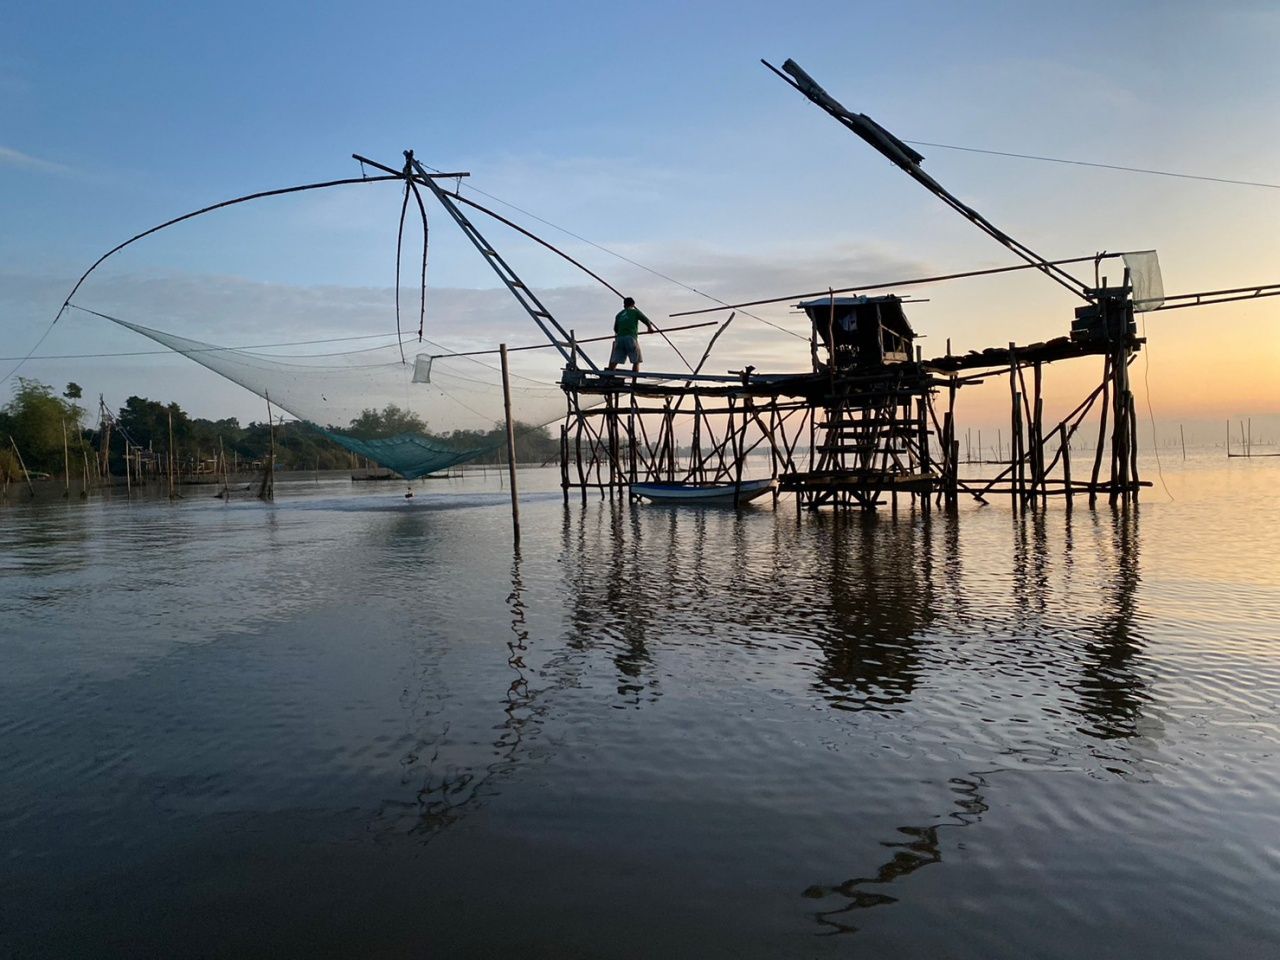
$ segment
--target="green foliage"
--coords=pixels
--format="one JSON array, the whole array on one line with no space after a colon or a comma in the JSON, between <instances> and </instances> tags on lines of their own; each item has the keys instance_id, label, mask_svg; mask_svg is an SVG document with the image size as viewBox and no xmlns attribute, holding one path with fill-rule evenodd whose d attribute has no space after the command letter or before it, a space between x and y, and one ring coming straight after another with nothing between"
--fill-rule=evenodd
<instances>
[{"instance_id":1,"label":"green foliage","mask_svg":"<svg viewBox=\"0 0 1280 960\"><path fill-rule=\"evenodd\" d=\"M505 460L506 453L505 426L499 422L487 430L457 430L444 434L433 434L427 430L427 426L416 414L389 403L383 410L365 409L358 418L352 421L347 432L362 440L383 439L405 434L415 434L424 436L451 450L473 450L480 449L488 451L475 459L476 463L495 463ZM543 462L558 457L558 442L552 438L546 427L538 427L517 422L515 426L516 440L516 458L518 462Z\"/></svg>"},{"instance_id":2,"label":"green foliage","mask_svg":"<svg viewBox=\"0 0 1280 960\"><path fill-rule=\"evenodd\" d=\"M63 396L68 399L80 399L82 396L82 390L81 386L74 382L69 382L64 391Z\"/></svg>"},{"instance_id":3,"label":"green foliage","mask_svg":"<svg viewBox=\"0 0 1280 960\"><path fill-rule=\"evenodd\" d=\"M381 412L373 408L364 409L359 417L351 421L348 432L360 440L383 439L404 434L413 434L426 435L427 431L426 425L417 415L394 404L388 404Z\"/></svg>"},{"instance_id":4,"label":"green foliage","mask_svg":"<svg viewBox=\"0 0 1280 960\"><path fill-rule=\"evenodd\" d=\"M83 443L79 425L84 410L70 400L56 396L51 387L38 381L20 377L11 400L0 412L0 440L9 448L9 436L16 442L28 469L33 471L62 472L63 466L64 436L70 448L78 451Z\"/></svg>"},{"instance_id":5,"label":"green foliage","mask_svg":"<svg viewBox=\"0 0 1280 960\"><path fill-rule=\"evenodd\" d=\"M130 396L117 415L117 428L112 435L112 470L123 471L122 460L125 438L145 450L168 457L171 415L174 451L183 472L195 469L196 464L213 462L220 454L245 466L266 461L272 446L271 427L266 423L252 423L243 428L235 417L213 420L191 417L176 403L165 404L145 398ZM281 469L340 469L350 466L350 455L336 444L302 424L292 422L275 425L276 464Z\"/></svg>"},{"instance_id":6,"label":"green foliage","mask_svg":"<svg viewBox=\"0 0 1280 960\"><path fill-rule=\"evenodd\" d=\"M487 431L471 430L459 430L432 438L447 448L459 450L482 449L488 451L476 458L475 463L492 463L505 462L506 456L505 425L496 424ZM545 426L534 426L516 421L515 426L515 445L517 462L530 463L542 463L558 458L560 445Z\"/></svg>"},{"instance_id":7,"label":"green foliage","mask_svg":"<svg viewBox=\"0 0 1280 960\"><path fill-rule=\"evenodd\" d=\"M243 428L235 417L216 420L190 417L179 405L131 395L118 413L116 427L110 432L110 461L113 473L122 473L125 439L167 461L170 450L170 421L174 456L184 473L215 460L220 453L244 466L265 461L272 447L272 428L266 423L251 423ZM20 378L12 400L0 410L0 478L20 478L21 469L7 439L12 434L30 471L60 474L63 469L63 426L73 461L78 461L88 439L98 444L98 433L81 431L79 424L85 412L69 398L76 384L69 384L62 398L47 384ZM429 434L423 421L413 413L390 403L381 410L367 409L351 423L350 432L361 439L379 439L405 434L423 435L452 450L485 450L476 462L496 463L506 459L505 434L501 423L486 430L462 430L440 435ZM349 452L304 423L290 422L274 426L275 461L280 469L345 469L353 463ZM558 443L545 427L516 424L516 459L522 462L545 462L558 457Z\"/></svg>"},{"instance_id":8,"label":"green foliage","mask_svg":"<svg viewBox=\"0 0 1280 960\"><path fill-rule=\"evenodd\" d=\"M181 446L191 436L191 420L177 403L165 404L131 395L119 411L117 419L121 429L127 433L134 443L143 448L158 451L168 451L169 445L170 415L172 415L172 427L175 446Z\"/></svg>"}]
</instances>

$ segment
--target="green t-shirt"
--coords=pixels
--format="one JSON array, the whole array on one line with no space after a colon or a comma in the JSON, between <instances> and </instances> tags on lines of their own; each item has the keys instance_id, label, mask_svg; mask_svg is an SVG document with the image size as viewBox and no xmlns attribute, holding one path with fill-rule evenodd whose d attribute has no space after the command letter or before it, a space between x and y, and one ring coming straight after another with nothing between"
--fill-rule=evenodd
<instances>
[{"instance_id":1,"label":"green t-shirt","mask_svg":"<svg viewBox=\"0 0 1280 960\"><path fill-rule=\"evenodd\" d=\"M614 327L615 334L619 336L629 336L633 337L637 335L640 322L644 322L647 326L652 324L638 308L625 308L616 315Z\"/></svg>"}]
</instances>

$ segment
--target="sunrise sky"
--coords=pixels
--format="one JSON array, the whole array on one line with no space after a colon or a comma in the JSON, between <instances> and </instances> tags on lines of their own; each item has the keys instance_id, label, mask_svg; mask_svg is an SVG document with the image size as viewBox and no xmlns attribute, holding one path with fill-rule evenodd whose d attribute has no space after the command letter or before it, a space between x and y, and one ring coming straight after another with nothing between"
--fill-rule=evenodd
<instances>
[{"instance_id":1,"label":"sunrise sky","mask_svg":"<svg viewBox=\"0 0 1280 960\"><path fill-rule=\"evenodd\" d=\"M1009 264L1015 260L759 65L793 58L848 107L868 114L904 139L1280 184L1280 8L1273 3L724 3L440 4L401 9L306 3L8 5L0 27L0 357L22 357L43 334L77 275L114 243L170 217L240 193L359 174L352 151L396 164L407 146L433 168L470 170L472 196L540 233L633 294L653 319L709 302L657 273L729 301ZM159 234L114 259L76 296L79 304L190 337L230 345L394 332L392 289L399 194L395 186L360 186L243 206ZM1005 230L1049 258L1155 247L1168 293L1280 282L1280 190L1063 165L920 146L926 171ZM1280 299L1151 315L1135 388L1161 424L1190 423L1214 440L1226 418L1255 417L1255 432L1280 421ZM40 360L53 355L154 350L134 334L74 310L62 318L20 373L58 385L73 379L117 408L130 393L177 401L197 415L259 417L259 400L178 356ZM910 309L928 353L1044 339L1067 332L1073 298L1040 276L1023 274L898 291L930 299ZM538 335L438 208L432 219L429 334L451 346L536 341ZM496 225L490 233L520 272L580 334L608 332L616 298ZM772 370L807 367L805 342L741 316L715 358L723 369L747 362ZM1100 374L1089 361L1055 370L1048 380L1050 406L1070 407ZM650 273L489 198L494 196L652 269ZM972 424L1000 422L1003 400L974 395ZM782 304L758 313L803 334L804 321ZM655 346L649 369L675 363ZM701 332L679 341L699 353Z\"/></svg>"}]
</instances>

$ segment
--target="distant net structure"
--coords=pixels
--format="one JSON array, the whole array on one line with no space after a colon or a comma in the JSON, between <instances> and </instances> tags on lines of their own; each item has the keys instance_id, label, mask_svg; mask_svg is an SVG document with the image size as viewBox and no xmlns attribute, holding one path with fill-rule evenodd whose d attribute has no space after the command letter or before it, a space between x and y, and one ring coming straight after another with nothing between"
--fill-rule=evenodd
<instances>
[{"instance_id":1,"label":"distant net structure","mask_svg":"<svg viewBox=\"0 0 1280 960\"><path fill-rule=\"evenodd\" d=\"M342 447L411 480L482 456L504 443L502 384L495 355L459 356L430 341L405 340L418 351L401 360L402 343L395 342L340 354L280 355L219 346L112 317L117 324L149 338L236 383L310 425ZM534 430L562 418L566 400L556 381L558 355L550 350L511 353L511 395L517 430Z\"/></svg>"}]
</instances>

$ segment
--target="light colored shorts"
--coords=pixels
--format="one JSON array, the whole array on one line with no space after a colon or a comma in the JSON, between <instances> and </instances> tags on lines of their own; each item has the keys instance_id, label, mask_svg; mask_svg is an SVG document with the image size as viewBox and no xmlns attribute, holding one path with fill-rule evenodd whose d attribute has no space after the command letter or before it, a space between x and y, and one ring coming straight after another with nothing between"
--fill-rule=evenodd
<instances>
[{"instance_id":1,"label":"light colored shorts","mask_svg":"<svg viewBox=\"0 0 1280 960\"><path fill-rule=\"evenodd\" d=\"M642 356L637 336L616 336L610 358L610 364L620 364L626 362L637 364L642 362Z\"/></svg>"}]
</instances>

